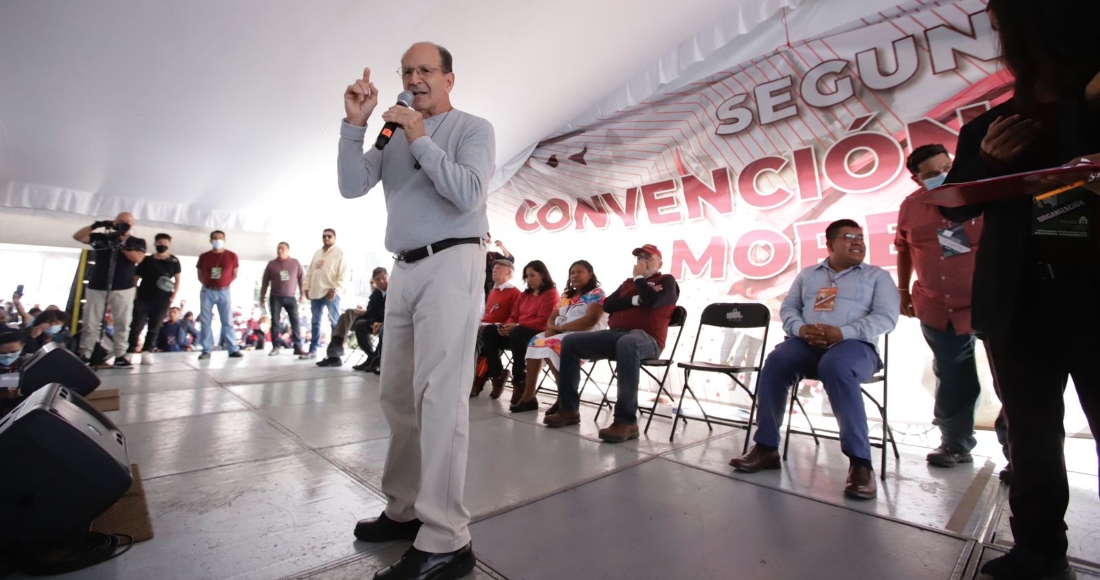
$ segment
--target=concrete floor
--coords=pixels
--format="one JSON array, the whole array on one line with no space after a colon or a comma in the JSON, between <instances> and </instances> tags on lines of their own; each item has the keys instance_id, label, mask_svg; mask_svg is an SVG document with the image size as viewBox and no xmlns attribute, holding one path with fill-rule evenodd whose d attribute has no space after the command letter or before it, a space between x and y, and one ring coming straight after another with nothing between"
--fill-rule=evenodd
<instances>
[{"instance_id":1,"label":"concrete floor","mask_svg":"<svg viewBox=\"0 0 1100 580\"><path fill-rule=\"evenodd\" d=\"M690 422L669 445L670 421L656 419L647 437L619 445L600 444L595 432L611 418L585 406L581 425L558 430L543 428L540 414L509 415L505 400L490 401L486 393L471 402L471 443L466 502L475 519L472 530L479 566L471 578L747 578L947 579L972 578L977 565L1011 545L1004 488L995 478L1003 459L990 434L983 434L975 463L948 470L929 467L923 458L928 448L901 444L901 462L892 460L876 501L848 501L841 493L848 465L835 442L793 437L789 459L781 470L750 475L734 473L726 462L741 451L745 431ZM355 542L351 532L356 519L376 515L384 506L378 491L388 430L377 403L377 376L259 352L246 352L244 359L229 359L222 352L201 363L195 354L157 355L157 365L102 372L103 388L122 389L121 411L107 413L127 435L131 462L141 465L156 537L114 560L61 578L86 579L364 579L400 556L407 544L372 545ZM1094 442L1072 439L1066 443L1073 495L1069 516L1072 557L1081 578L1100 578L1100 505Z\"/></svg>"}]
</instances>

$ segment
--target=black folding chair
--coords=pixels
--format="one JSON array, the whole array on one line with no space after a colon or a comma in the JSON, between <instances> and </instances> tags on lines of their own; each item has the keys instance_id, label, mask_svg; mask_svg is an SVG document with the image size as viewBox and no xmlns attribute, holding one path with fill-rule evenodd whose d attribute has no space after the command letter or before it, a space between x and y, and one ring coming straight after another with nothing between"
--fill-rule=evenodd
<instances>
[{"instance_id":1,"label":"black folding chair","mask_svg":"<svg viewBox=\"0 0 1100 580\"><path fill-rule=\"evenodd\" d=\"M748 376L743 379L737 375L757 375L762 367L766 348L770 319L770 310L766 305L755 303L715 303L707 306L702 313L690 360L679 363L678 367L684 369L684 383L674 420L670 443L673 439L678 421L682 418L686 422L689 418L682 413L683 402L685 394L690 394L701 411L708 428L713 431L713 423L743 428L747 431L744 449L748 448L748 433L751 429L757 405L756 392L747 385L750 381ZM697 348L705 327L711 327L721 329L748 329L763 328L762 342L755 366L746 366L700 361L696 361ZM691 371L724 374L746 393L751 399L749 417L747 422L710 417L700 403L690 385Z\"/></svg>"},{"instance_id":2,"label":"black folding chair","mask_svg":"<svg viewBox=\"0 0 1100 580\"><path fill-rule=\"evenodd\" d=\"M887 455L886 442L889 441L896 459L900 460L900 454L887 418L888 385L889 333L884 337L883 360L883 369L860 387L864 396L873 403L880 413L883 433L882 437L871 437L870 446L881 448L881 461L880 478L885 481L886 477ZM815 429L802 403L798 398L796 390L792 394L788 412L786 433L784 439L783 459L786 460L789 446L790 433L814 436L815 445L820 445L820 438L839 441L839 431L823 430ZM797 429L792 429L793 410L796 402L809 427L809 431L804 431ZM882 397L881 402L867 390L866 386L882 383ZM816 376L806 376L807 379L818 380Z\"/></svg>"},{"instance_id":3,"label":"black folding chair","mask_svg":"<svg viewBox=\"0 0 1100 580\"><path fill-rule=\"evenodd\" d=\"M551 377L550 365L547 363L542 366L541 370L543 375L539 382L536 390L536 394L543 393L558 395L558 391L556 383ZM581 385L578 393L578 397L582 397L585 389L590 382L603 394L604 390L600 389L599 385L592 376L596 369L597 360L589 360L586 365L580 366L580 372L585 378ZM555 383L554 388L544 386L548 378ZM609 367L613 372L614 368L609 359ZM587 402L581 399L582 404Z\"/></svg>"},{"instance_id":4,"label":"black folding chair","mask_svg":"<svg viewBox=\"0 0 1100 580\"><path fill-rule=\"evenodd\" d=\"M659 389L650 408L639 408L640 412L650 414L643 433L648 432L652 419L654 415L669 418L673 416L657 414L656 410L662 393L672 399L671 393L667 391L665 385L669 375L688 314L686 309L682 306L677 306L671 316L669 323L669 328L676 328L676 335L673 341L671 350L667 358L661 358L645 359L641 361L641 370L653 380L657 382ZM596 413L595 419L598 423L599 415L605 404L611 413L614 407L608 397L611 387L615 382L617 374L617 369L612 369L612 375ZM661 375L659 379L650 369L657 370Z\"/></svg>"}]
</instances>

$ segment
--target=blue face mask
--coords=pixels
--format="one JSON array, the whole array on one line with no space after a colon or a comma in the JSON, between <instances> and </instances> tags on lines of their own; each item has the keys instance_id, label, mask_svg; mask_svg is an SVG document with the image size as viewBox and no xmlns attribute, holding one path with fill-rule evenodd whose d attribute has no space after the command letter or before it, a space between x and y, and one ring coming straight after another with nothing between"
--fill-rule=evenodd
<instances>
[{"instance_id":1,"label":"blue face mask","mask_svg":"<svg viewBox=\"0 0 1100 580\"><path fill-rule=\"evenodd\" d=\"M937 176L926 180L922 182L926 190L930 190L943 185L947 177L947 174L941 174Z\"/></svg>"},{"instance_id":2,"label":"blue face mask","mask_svg":"<svg viewBox=\"0 0 1100 580\"><path fill-rule=\"evenodd\" d=\"M17 361L20 357L20 353L12 353L8 354L0 354L0 366L7 367L11 365Z\"/></svg>"},{"instance_id":3,"label":"blue face mask","mask_svg":"<svg viewBox=\"0 0 1100 580\"><path fill-rule=\"evenodd\" d=\"M224 246L224 241L219 239L216 239L211 241L212 246L215 250L219 250L223 248Z\"/></svg>"},{"instance_id":4,"label":"blue face mask","mask_svg":"<svg viewBox=\"0 0 1100 580\"><path fill-rule=\"evenodd\" d=\"M50 336L54 336L62 330L63 325L58 324L56 325L51 325L45 329L45 333Z\"/></svg>"}]
</instances>

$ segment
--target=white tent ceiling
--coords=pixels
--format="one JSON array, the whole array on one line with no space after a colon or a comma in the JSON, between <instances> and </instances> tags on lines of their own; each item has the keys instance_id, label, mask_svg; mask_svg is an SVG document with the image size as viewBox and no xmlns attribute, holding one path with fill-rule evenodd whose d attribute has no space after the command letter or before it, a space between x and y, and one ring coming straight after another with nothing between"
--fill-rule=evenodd
<instances>
[{"instance_id":1,"label":"white tent ceiling","mask_svg":"<svg viewBox=\"0 0 1100 580\"><path fill-rule=\"evenodd\" d=\"M401 90L395 70L405 48L414 41L431 40L448 47L455 56L454 105L491 120L497 131L498 186L506 176L510 160L523 158L536 142L573 122L637 102L785 7L797 8L804 0L563 0L541 3L506 0L394 1L195 0L186 2L7 0L0 4L0 199L5 207L106 216L127 208L143 219L195 228L219 227L244 232L266 232L288 216L299 222L311 217L347 224L382 208L377 196L352 210L335 192L334 155L344 87L370 65L385 102ZM886 1L805 0L805 5L832 4L834 9L821 15L834 26L849 22Z\"/></svg>"}]
</instances>

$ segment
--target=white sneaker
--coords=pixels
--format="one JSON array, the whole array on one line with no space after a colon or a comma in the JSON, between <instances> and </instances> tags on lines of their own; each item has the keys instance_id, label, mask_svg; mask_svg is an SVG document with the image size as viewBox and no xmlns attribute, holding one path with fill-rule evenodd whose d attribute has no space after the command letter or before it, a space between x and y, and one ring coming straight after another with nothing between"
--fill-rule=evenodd
<instances>
[{"instance_id":1,"label":"white sneaker","mask_svg":"<svg viewBox=\"0 0 1100 580\"><path fill-rule=\"evenodd\" d=\"M149 353L142 353L141 364L144 365L153 365L154 363L153 353L149 352Z\"/></svg>"}]
</instances>

